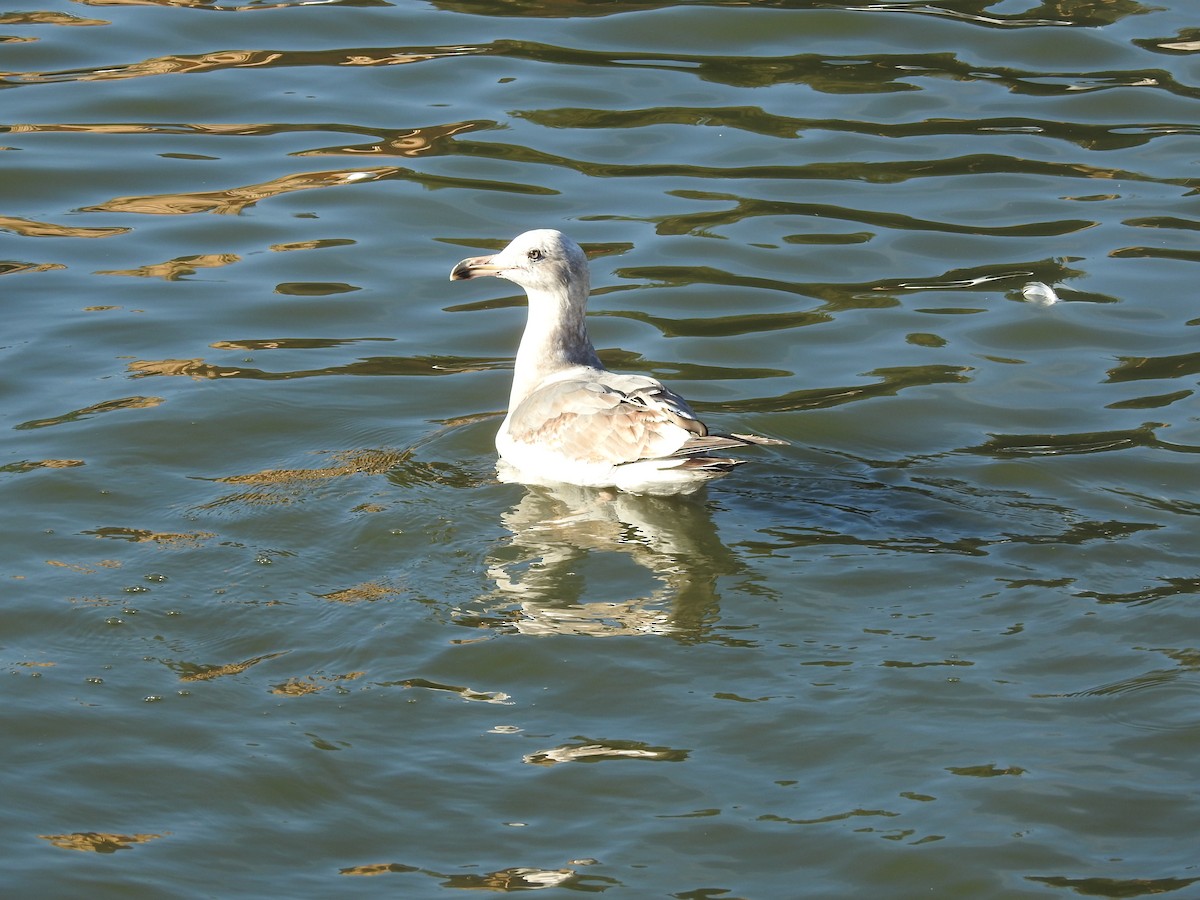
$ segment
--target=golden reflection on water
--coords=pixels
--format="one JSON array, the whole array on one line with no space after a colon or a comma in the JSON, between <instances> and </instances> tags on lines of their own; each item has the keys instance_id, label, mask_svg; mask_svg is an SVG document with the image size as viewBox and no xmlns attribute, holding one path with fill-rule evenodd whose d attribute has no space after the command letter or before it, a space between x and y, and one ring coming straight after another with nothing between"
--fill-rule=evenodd
<instances>
[{"instance_id":1,"label":"golden reflection on water","mask_svg":"<svg viewBox=\"0 0 1200 900\"><path fill-rule=\"evenodd\" d=\"M170 55L152 58L129 64L82 69L54 71L0 72L0 76L12 84L31 84L69 81L90 82L175 74L190 74L229 69L260 67L275 65L304 66L386 66L413 63L478 52L480 48L460 47L421 48L415 52L393 48L316 51L228 50L192 55Z\"/></svg>"},{"instance_id":2,"label":"golden reflection on water","mask_svg":"<svg viewBox=\"0 0 1200 900\"><path fill-rule=\"evenodd\" d=\"M132 269L118 270L100 270L93 273L99 275L110 275L161 278L168 281L176 281L186 276L195 274L198 269L223 267L241 261L241 256L231 253L219 253L183 256L160 263L147 265Z\"/></svg>"},{"instance_id":3,"label":"golden reflection on water","mask_svg":"<svg viewBox=\"0 0 1200 900\"><path fill-rule=\"evenodd\" d=\"M104 20L83 18L65 13L41 10L35 11L12 12L0 14L0 25L48 25L71 26L97 26L110 25L111 23Z\"/></svg>"},{"instance_id":4,"label":"golden reflection on water","mask_svg":"<svg viewBox=\"0 0 1200 900\"><path fill-rule=\"evenodd\" d=\"M100 853L111 853L121 850L131 849L133 845L143 843L166 836L169 832L161 834L146 833L129 835L114 833L90 832L77 832L68 834L50 835L38 835L39 838L46 840L57 847L67 849Z\"/></svg>"},{"instance_id":5,"label":"golden reflection on water","mask_svg":"<svg viewBox=\"0 0 1200 900\"><path fill-rule=\"evenodd\" d=\"M351 587L315 595L323 599L338 603L374 602L380 600L403 595L403 590L378 582L366 582Z\"/></svg>"},{"instance_id":6,"label":"golden reflection on water","mask_svg":"<svg viewBox=\"0 0 1200 900\"><path fill-rule=\"evenodd\" d=\"M285 682L275 685L271 688L270 693L282 696L304 696L320 692L331 686L338 687L344 682L357 680L363 676L365 672L358 671L339 675L321 675L300 677L294 676L290 678Z\"/></svg>"},{"instance_id":7,"label":"golden reflection on water","mask_svg":"<svg viewBox=\"0 0 1200 900\"><path fill-rule=\"evenodd\" d=\"M287 130L285 126L242 124L172 124L120 123L20 123L4 126L5 133L75 133L121 135L126 134L198 134L218 136L247 136L273 134L281 130Z\"/></svg>"},{"instance_id":8,"label":"golden reflection on water","mask_svg":"<svg viewBox=\"0 0 1200 900\"><path fill-rule=\"evenodd\" d=\"M87 212L105 211L153 215L184 215L208 212L220 214L237 214L261 200L292 192L345 185L358 182L375 180L396 175L400 170L393 167L382 167L373 169L325 171L293 174L261 183L214 191L119 197L98 205L84 208Z\"/></svg>"},{"instance_id":9,"label":"golden reflection on water","mask_svg":"<svg viewBox=\"0 0 1200 900\"><path fill-rule=\"evenodd\" d=\"M106 526L79 532L100 538L121 540L136 543L151 543L161 546L181 548L198 548L205 542L217 537L217 533L200 531L183 533L173 532L164 532L126 527Z\"/></svg>"},{"instance_id":10,"label":"golden reflection on water","mask_svg":"<svg viewBox=\"0 0 1200 900\"><path fill-rule=\"evenodd\" d=\"M34 272L41 272L67 269L65 265L54 263L32 263L9 260L2 260L0 264L0 275L16 274Z\"/></svg>"},{"instance_id":11,"label":"golden reflection on water","mask_svg":"<svg viewBox=\"0 0 1200 900\"><path fill-rule=\"evenodd\" d=\"M399 468L412 456L412 450L370 450L341 451L333 454L334 463L325 467L284 469L268 469L253 473L217 477L210 480L219 483L249 486L247 490L236 491L200 505L195 510L214 510L233 505L256 506L286 505L295 502L304 496L306 488L331 479L357 475L383 475ZM366 586L352 589L341 599L365 599ZM329 595L324 595L326 599L340 599Z\"/></svg>"},{"instance_id":12,"label":"golden reflection on water","mask_svg":"<svg viewBox=\"0 0 1200 900\"><path fill-rule=\"evenodd\" d=\"M283 656L287 651L282 651L253 657L243 661L229 664L202 664L164 660L161 661L178 674L180 680L186 682L197 682L206 681L225 676L241 674L257 664Z\"/></svg>"},{"instance_id":13,"label":"golden reflection on water","mask_svg":"<svg viewBox=\"0 0 1200 900\"><path fill-rule=\"evenodd\" d=\"M331 247L353 245L356 241L349 239L320 239L314 240L275 244L270 245L269 249L278 252L286 252L302 250L321 249Z\"/></svg>"},{"instance_id":14,"label":"golden reflection on water","mask_svg":"<svg viewBox=\"0 0 1200 900\"><path fill-rule=\"evenodd\" d=\"M289 193L401 177L429 187L454 187L528 194L552 195L559 192L549 188L514 183L429 175L398 167L377 167L373 168L296 173L261 183L214 191L187 192L118 197L101 204L81 208L86 212L117 212L150 215L187 215L201 213L238 214L260 201ZM91 229L74 229L80 233L65 236L96 237L125 232L128 228L112 229L95 228ZM18 219L0 219L0 228L5 227L5 221L14 223L11 228L60 228ZM62 236L49 231L46 236Z\"/></svg>"},{"instance_id":15,"label":"golden reflection on water","mask_svg":"<svg viewBox=\"0 0 1200 900\"><path fill-rule=\"evenodd\" d=\"M398 467L411 455L411 451L387 450L361 450L357 451L343 451L333 454L338 463L330 466L306 469L272 469L248 474L219 477L213 480L221 483L244 484L287 484L359 474L380 475Z\"/></svg>"},{"instance_id":16,"label":"golden reflection on water","mask_svg":"<svg viewBox=\"0 0 1200 900\"><path fill-rule=\"evenodd\" d=\"M97 569L85 564L75 563L70 563L58 560L46 560L46 564L55 567L64 568L77 573L84 574L95 574ZM115 560L99 560L95 565L101 568L113 569L121 567L122 563Z\"/></svg>"},{"instance_id":17,"label":"golden reflection on water","mask_svg":"<svg viewBox=\"0 0 1200 900\"><path fill-rule=\"evenodd\" d=\"M130 377L165 376L188 376L194 380L213 379L223 376L237 374L239 370L231 368L207 365L201 357L192 359L141 360L128 363L128 369L133 373Z\"/></svg>"},{"instance_id":18,"label":"golden reflection on water","mask_svg":"<svg viewBox=\"0 0 1200 900\"><path fill-rule=\"evenodd\" d=\"M123 234L132 230L125 227L97 227L69 226L37 221L20 217L0 216L0 230L6 230L25 237L57 237L100 238ZM53 268L65 268L60 265Z\"/></svg>"},{"instance_id":19,"label":"golden reflection on water","mask_svg":"<svg viewBox=\"0 0 1200 900\"><path fill-rule=\"evenodd\" d=\"M0 473L23 473L43 468L50 468L48 469L77 467L85 465L85 461L76 459L46 459L42 460L22 460L0 466Z\"/></svg>"}]
</instances>

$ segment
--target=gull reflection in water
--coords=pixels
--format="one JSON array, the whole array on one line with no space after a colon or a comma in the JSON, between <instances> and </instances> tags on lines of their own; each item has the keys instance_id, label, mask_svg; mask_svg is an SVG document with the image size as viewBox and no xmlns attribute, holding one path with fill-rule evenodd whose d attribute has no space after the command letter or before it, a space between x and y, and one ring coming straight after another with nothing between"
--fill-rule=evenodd
<instances>
[{"instance_id":1,"label":"gull reflection in water","mask_svg":"<svg viewBox=\"0 0 1200 900\"><path fill-rule=\"evenodd\" d=\"M563 485L553 486L523 486L524 497L500 517L512 538L488 553L487 575L496 588L480 598L483 611L459 610L459 622L527 634L581 634L604 636L657 633L696 638L716 620L718 604L717 578L741 570L740 561L719 539L704 492L686 497L655 497Z\"/></svg>"}]
</instances>

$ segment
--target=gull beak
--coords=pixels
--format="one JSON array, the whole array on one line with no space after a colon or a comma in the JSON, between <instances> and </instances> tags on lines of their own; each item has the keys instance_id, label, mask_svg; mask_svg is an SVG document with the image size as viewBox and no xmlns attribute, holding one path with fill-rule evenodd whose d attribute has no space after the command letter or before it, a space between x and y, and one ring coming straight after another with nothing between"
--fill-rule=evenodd
<instances>
[{"instance_id":1,"label":"gull beak","mask_svg":"<svg viewBox=\"0 0 1200 900\"><path fill-rule=\"evenodd\" d=\"M501 267L494 264L494 256L483 256L464 259L455 265L450 275L450 280L466 280L476 277L489 275L496 276L501 271Z\"/></svg>"}]
</instances>

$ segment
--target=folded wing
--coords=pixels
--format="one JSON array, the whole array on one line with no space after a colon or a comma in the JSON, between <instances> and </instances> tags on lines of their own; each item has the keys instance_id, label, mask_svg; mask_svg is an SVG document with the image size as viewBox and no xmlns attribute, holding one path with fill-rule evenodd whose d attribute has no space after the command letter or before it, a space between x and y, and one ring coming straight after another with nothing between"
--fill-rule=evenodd
<instances>
[{"instance_id":1,"label":"folded wing","mask_svg":"<svg viewBox=\"0 0 1200 900\"><path fill-rule=\"evenodd\" d=\"M509 435L518 443L540 446L570 459L612 465L696 454L746 443L710 434L685 401L652 378L604 372L602 379L593 377L555 381L538 388L524 400L509 418Z\"/></svg>"}]
</instances>

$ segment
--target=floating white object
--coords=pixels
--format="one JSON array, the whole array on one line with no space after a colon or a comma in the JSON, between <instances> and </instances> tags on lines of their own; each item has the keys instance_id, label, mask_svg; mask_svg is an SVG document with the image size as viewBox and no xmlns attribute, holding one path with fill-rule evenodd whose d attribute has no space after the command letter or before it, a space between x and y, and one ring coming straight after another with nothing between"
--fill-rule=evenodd
<instances>
[{"instance_id":1,"label":"floating white object","mask_svg":"<svg viewBox=\"0 0 1200 900\"><path fill-rule=\"evenodd\" d=\"M524 287L528 298L528 318L515 363L509 411L496 437L502 479L537 484L563 483L596 487L614 486L635 493L667 494L692 492L713 478L726 474L744 460L710 454L755 444L780 444L786 442L749 435L712 434L683 399L649 376L612 373L600 361L586 333L585 310L589 292L588 261L581 247L559 231L544 229L523 233L495 256L464 259L451 270L451 281L492 274Z\"/></svg>"},{"instance_id":2,"label":"floating white object","mask_svg":"<svg viewBox=\"0 0 1200 900\"><path fill-rule=\"evenodd\" d=\"M1022 294L1025 300L1036 305L1048 307L1060 302L1060 299L1051 287L1041 282L1029 282L1022 289Z\"/></svg>"}]
</instances>

